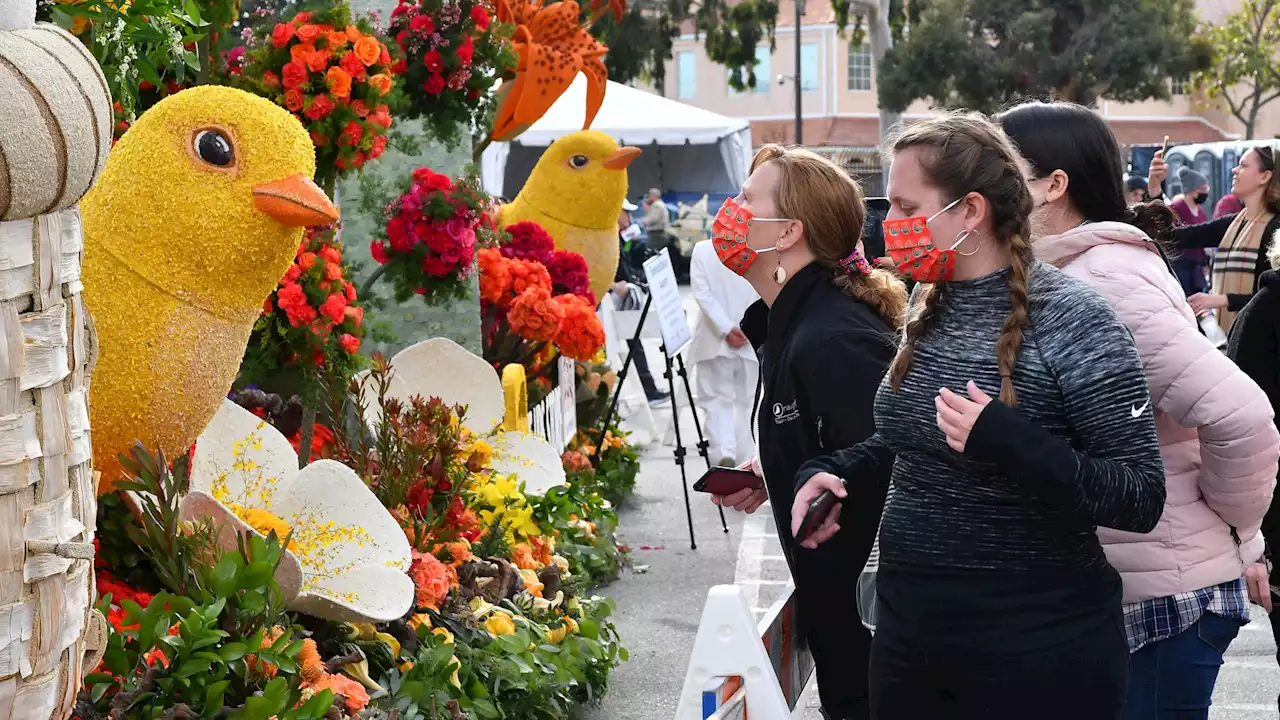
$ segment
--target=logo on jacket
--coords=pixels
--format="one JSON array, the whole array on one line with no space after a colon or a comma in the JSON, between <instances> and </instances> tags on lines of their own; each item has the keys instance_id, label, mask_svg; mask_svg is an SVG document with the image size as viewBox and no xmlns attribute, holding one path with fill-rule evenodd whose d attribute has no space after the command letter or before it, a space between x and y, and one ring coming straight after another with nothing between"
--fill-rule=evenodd
<instances>
[{"instance_id":1,"label":"logo on jacket","mask_svg":"<svg viewBox=\"0 0 1280 720\"><path fill-rule=\"evenodd\" d=\"M779 425L799 419L798 400L788 404L776 403L773 408L775 424Z\"/></svg>"},{"instance_id":2,"label":"logo on jacket","mask_svg":"<svg viewBox=\"0 0 1280 720\"><path fill-rule=\"evenodd\" d=\"M1135 405L1130 407L1131 418L1136 419L1142 416L1146 410L1148 406L1150 401L1148 399L1140 408Z\"/></svg>"}]
</instances>

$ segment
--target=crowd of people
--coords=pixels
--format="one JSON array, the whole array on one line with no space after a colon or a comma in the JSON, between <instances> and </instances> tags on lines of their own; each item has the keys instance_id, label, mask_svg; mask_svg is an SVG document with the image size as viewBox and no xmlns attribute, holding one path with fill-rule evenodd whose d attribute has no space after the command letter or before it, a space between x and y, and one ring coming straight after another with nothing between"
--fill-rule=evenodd
<instances>
[{"instance_id":1,"label":"crowd of people","mask_svg":"<svg viewBox=\"0 0 1280 720\"><path fill-rule=\"evenodd\" d=\"M836 719L1030 718L1158 720L1206 718L1225 651L1256 604L1271 612L1275 601L1267 541L1280 542L1280 511L1270 512L1280 454L1274 417L1280 396L1280 171L1280 144L1250 149L1235 170L1232 194L1242 207L1209 220L1205 177L1181 168L1181 197L1166 198L1159 192L1168 169L1158 154L1147 178L1125 177L1116 139L1100 115L1073 104L1030 102L993 117L958 112L910 123L889 140L888 207L873 214L887 257L866 257L867 203L857 183L839 165L801 148L760 148L740 193L720 208L709 240L693 252L691 273L701 313L693 352L714 460L760 473L764 487L713 498L724 507L755 513L768 500L794 581L803 629L815 660L824 716ZM807 511L823 492L841 498L816 530L797 541ZM1271 622L1280 639L1280 610Z\"/></svg>"}]
</instances>

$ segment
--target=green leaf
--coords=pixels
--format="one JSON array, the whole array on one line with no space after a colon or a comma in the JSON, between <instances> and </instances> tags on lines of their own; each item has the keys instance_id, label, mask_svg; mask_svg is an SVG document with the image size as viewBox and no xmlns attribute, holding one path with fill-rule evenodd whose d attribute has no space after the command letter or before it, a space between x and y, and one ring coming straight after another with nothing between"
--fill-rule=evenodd
<instances>
[{"instance_id":1,"label":"green leaf","mask_svg":"<svg viewBox=\"0 0 1280 720\"><path fill-rule=\"evenodd\" d=\"M214 568L211 579L212 590L215 595L221 598L229 597L236 589L236 563L230 554L224 554Z\"/></svg>"},{"instance_id":2,"label":"green leaf","mask_svg":"<svg viewBox=\"0 0 1280 720\"><path fill-rule=\"evenodd\" d=\"M225 662L229 662L241 659L247 654L247 647L244 643L234 642L222 646L218 652L220 658Z\"/></svg>"},{"instance_id":3,"label":"green leaf","mask_svg":"<svg viewBox=\"0 0 1280 720\"><path fill-rule=\"evenodd\" d=\"M96 684L92 684L91 699L95 705L100 702L108 691L114 686L114 682L110 681L106 682L100 682Z\"/></svg>"},{"instance_id":4,"label":"green leaf","mask_svg":"<svg viewBox=\"0 0 1280 720\"><path fill-rule=\"evenodd\" d=\"M225 691L230 685L230 680L222 680L213 683L207 688L205 696L205 706L202 718L211 718L217 715L223 707Z\"/></svg>"},{"instance_id":5,"label":"green leaf","mask_svg":"<svg viewBox=\"0 0 1280 720\"><path fill-rule=\"evenodd\" d=\"M189 678L201 673L207 672L211 668L211 663L207 660L193 659L184 662L172 675L178 678Z\"/></svg>"}]
</instances>

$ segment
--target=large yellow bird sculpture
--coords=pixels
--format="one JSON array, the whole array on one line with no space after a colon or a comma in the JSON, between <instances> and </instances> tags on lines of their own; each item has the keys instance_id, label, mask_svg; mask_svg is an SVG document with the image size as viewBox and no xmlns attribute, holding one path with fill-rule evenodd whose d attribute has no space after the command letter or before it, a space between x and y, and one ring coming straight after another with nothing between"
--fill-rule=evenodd
<instances>
[{"instance_id":1,"label":"large yellow bird sculpture","mask_svg":"<svg viewBox=\"0 0 1280 720\"><path fill-rule=\"evenodd\" d=\"M256 317L295 256L304 226L328 224L338 219L338 210L311 178L316 170L313 144L299 122L285 110L260 97L231 88L207 86L186 90L163 100L139 118L110 152L102 177L81 203L85 241L83 276L85 302L95 322L99 340L99 358L89 392L95 468L103 472L99 492L109 491L122 472L116 454L128 451L135 440L173 455L184 452L209 422L232 385Z\"/></svg>"},{"instance_id":2,"label":"large yellow bird sculpture","mask_svg":"<svg viewBox=\"0 0 1280 720\"><path fill-rule=\"evenodd\" d=\"M500 210L499 221L503 227L522 221L536 221L553 237L557 248L580 253L588 264L591 288L598 298L603 297L613 283L617 267L619 247L617 220L628 189L627 165L642 152L639 148L621 147L609 136L599 132L586 130L568 134L554 141L543 154L516 198Z\"/></svg>"}]
</instances>

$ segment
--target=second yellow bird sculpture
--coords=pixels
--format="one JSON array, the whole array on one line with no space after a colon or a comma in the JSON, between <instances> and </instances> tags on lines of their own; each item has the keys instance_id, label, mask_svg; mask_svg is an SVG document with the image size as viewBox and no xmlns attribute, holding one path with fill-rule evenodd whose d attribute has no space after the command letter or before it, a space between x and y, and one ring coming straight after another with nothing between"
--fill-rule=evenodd
<instances>
[{"instance_id":1,"label":"second yellow bird sculpture","mask_svg":"<svg viewBox=\"0 0 1280 720\"><path fill-rule=\"evenodd\" d=\"M608 134L587 130L568 134L554 141L545 151L515 199L501 209L499 219L502 227L522 221L534 221L543 227L554 239L557 248L582 254L588 264L591 287L597 298L603 297L613 283L618 263L619 242L617 222L628 188L627 167L642 151L637 147L620 147Z\"/></svg>"},{"instance_id":2,"label":"second yellow bird sculpture","mask_svg":"<svg viewBox=\"0 0 1280 720\"><path fill-rule=\"evenodd\" d=\"M96 323L100 355L89 392L95 468L102 472L101 492L109 491L122 474L116 454L128 451L135 440L173 456L185 451L209 422L232 385L256 317L295 256L304 226L329 224L339 219L336 207L313 181L315 158L312 142L297 119L268 100L232 88L207 86L186 90L160 102L139 118L112 150L101 178L81 203L85 240L83 276L85 302Z\"/></svg>"}]
</instances>

